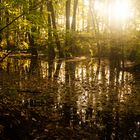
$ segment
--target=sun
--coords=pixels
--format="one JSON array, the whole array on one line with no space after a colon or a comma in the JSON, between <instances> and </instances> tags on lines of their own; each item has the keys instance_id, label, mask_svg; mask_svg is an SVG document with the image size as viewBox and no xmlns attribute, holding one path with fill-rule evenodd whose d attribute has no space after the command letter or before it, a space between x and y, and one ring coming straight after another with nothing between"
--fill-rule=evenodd
<instances>
[{"instance_id":1,"label":"sun","mask_svg":"<svg viewBox=\"0 0 140 140\"><path fill-rule=\"evenodd\" d=\"M132 14L132 13L129 0L118 0L114 1L114 2L110 4L109 9L109 14L108 12L109 16L113 19L112 20L114 19L118 21L123 21L128 19Z\"/></svg>"},{"instance_id":2,"label":"sun","mask_svg":"<svg viewBox=\"0 0 140 140\"><path fill-rule=\"evenodd\" d=\"M109 2L98 1L100 0L95 0L94 3L94 7L93 7L97 14L101 15L102 16L107 17L111 20L114 21L125 21L131 17L132 15L132 9L131 5L130 0L114 0L110 2L108 1Z\"/></svg>"}]
</instances>

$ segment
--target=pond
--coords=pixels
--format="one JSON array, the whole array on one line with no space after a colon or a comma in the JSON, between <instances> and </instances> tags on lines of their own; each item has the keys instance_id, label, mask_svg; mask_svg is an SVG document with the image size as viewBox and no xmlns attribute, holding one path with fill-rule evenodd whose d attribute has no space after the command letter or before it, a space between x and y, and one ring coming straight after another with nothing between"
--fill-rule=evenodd
<instances>
[{"instance_id":1,"label":"pond","mask_svg":"<svg viewBox=\"0 0 140 140\"><path fill-rule=\"evenodd\" d=\"M85 58L84 57L64 60L47 61L45 58L36 58L8 57L0 66L0 139L5 140L67 140L65 139L74 140L130 140L134 139L138 140L140 137L140 76L139 72L134 72L132 73L118 69L115 61L110 61L106 59L101 60Z\"/></svg>"}]
</instances>

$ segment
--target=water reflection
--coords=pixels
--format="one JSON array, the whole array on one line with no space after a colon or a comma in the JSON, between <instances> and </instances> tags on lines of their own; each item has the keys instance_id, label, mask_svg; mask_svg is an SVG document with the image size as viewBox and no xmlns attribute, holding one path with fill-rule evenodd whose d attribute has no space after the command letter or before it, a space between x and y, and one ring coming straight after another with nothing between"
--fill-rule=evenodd
<instances>
[{"instance_id":1,"label":"water reflection","mask_svg":"<svg viewBox=\"0 0 140 140\"><path fill-rule=\"evenodd\" d=\"M70 133L69 139L99 139L103 140L134 139L138 139L140 135L140 102L139 74L122 71L116 67L118 64L114 61L103 60L99 61L95 59L90 59L82 60L78 58L73 60L69 60L47 61L33 57L30 59L10 58L8 59L0 65L0 92L1 100L0 109L2 120L0 121L0 125L15 132L15 126L22 128L21 124L24 122L28 123L29 127L25 132L29 135L25 139L41 137L41 139L49 138L54 139L60 138L61 139L68 138L62 131ZM1 137L6 137L6 131L3 127L3 133ZM8 114L9 119L14 120L10 122L4 116ZM14 123L16 119L21 123ZM17 139L22 139L19 135ZM18 119L16 118L18 113Z\"/></svg>"}]
</instances>

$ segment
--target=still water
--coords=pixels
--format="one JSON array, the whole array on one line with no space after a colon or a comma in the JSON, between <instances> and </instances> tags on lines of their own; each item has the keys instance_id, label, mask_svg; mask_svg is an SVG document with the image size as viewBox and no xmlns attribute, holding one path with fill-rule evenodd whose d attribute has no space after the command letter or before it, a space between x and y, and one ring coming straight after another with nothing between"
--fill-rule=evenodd
<instances>
[{"instance_id":1,"label":"still water","mask_svg":"<svg viewBox=\"0 0 140 140\"><path fill-rule=\"evenodd\" d=\"M9 58L0 65L0 139L7 140L49 140L109 140L138 140L140 137L140 76L139 72L136 73L123 71L117 68L116 62L103 59L99 61L95 59L75 58L76 59L64 60L48 61L44 59L30 58L15 58Z\"/></svg>"}]
</instances>

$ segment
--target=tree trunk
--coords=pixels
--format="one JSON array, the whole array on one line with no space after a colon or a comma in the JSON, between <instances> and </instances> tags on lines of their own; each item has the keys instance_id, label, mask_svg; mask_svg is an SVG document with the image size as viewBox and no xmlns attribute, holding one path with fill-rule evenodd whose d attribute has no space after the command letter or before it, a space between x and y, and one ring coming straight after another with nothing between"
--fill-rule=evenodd
<instances>
[{"instance_id":1,"label":"tree trunk","mask_svg":"<svg viewBox=\"0 0 140 140\"><path fill-rule=\"evenodd\" d=\"M91 26L91 19L92 21L91 16L92 11L91 10L92 0L89 0L88 12L87 19L87 32L90 32Z\"/></svg>"},{"instance_id":2,"label":"tree trunk","mask_svg":"<svg viewBox=\"0 0 140 140\"><path fill-rule=\"evenodd\" d=\"M38 55L37 50L36 46L35 48L34 38L32 34L30 33L28 33L28 35L30 46L31 55L33 56L37 56Z\"/></svg>"},{"instance_id":3,"label":"tree trunk","mask_svg":"<svg viewBox=\"0 0 140 140\"><path fill-rule=\"evenodd\" d=\"M82 5L82 31L86 30L85 29L85 19L84 6L84 0L82 0L83 4Z\"/></svg>"},{"instance_id":4,"label":"tree trunk","mask_svg":"<svg viewBox=\"0 0 140 140\"><path fill-rule=\"evenodd\" d=\"M76 14L78 2L78 0L74 0L73 11L73 16L72 20L71 29L73 31L72 34L72 38L71 43L72 41L70 48L70 52L73 56L75 53L75 40L76 32L75 34L76 26Z\"/></svg>"},{"instance_id":5,"label":"tree trunk","mask_svg":"<svg viewBox=\"0 0 140 140\"><path fill-rule=\"evenodd\" d=\"M2 10L0 10L0 30L2 27ZM2 36L2 32L0 32L0 45L1 47ZM3 0L0 0L0 6L2 2L2 1Z\"/></svg>"},{"instance_id":6,"label":"tree trunk","mask_svg":"<svg viewBox=\"0 0 140 140\"><path fill-rule=\"evenodd\" d=\"M66 0L66 34L65 43L65 47L69 48L67 50L67 52L65 52L66 57L69 57L69 50L70 40L69 36L70 32L70 8L71 0Z\"/></svg>"},{"instance_id":7,"label":"tree trunk","mask_svg":"<svg viewBox=\"0 0 140 140\"><path fill-rule=\"evenodd\" d=\"M29 31L28 34L29 41L31 54L33 56L37 56L38 54L37 49L35 45L34 39L34 35L33 35L36 31L36 26L34 26L33 22L32 25L30 33ZM33 5L35 5L34 1L29 1L29 15L31 12L31 8L32 10Z\"/></svg>"},{"instance_id":8,"label":"tree trunk","mask_svg":"<svg viewBox=\"0 0 140 140\"><path fill-rule=\"evenodd\" d=\"M74 0L73 13L73 17L71 27L71 28L74 32L76 29L76 14L78 2L78 0Z\"/></svg>"},{"instance_id":9,"label":"tree trunk","mask_svg":"<svg viewBox=\"0 0 140 140\"><path fill-rule=\"evenodd\" d=\"M7 47L7 51L11 50L10 49L9 34L9 27L7 27L6 33L6 37ZM5 14L6 16L6 26L9 22L9 16L8 9Z\"/></svg>"},{"instance_id":10,"label":"tree trunk","mask_svg":"<svg viewBox=\"0 0 140 140\"><path fill-rule=\"evenodd\" d=\"M90 27L89 25L87 29L90 29L91 28L91 24L92 22L92 26L94 30L94 33L96 37L97 49L97 53L99 61L100 61L101 53L101 49L100 40L99 35L100 37L99 23L99 21L96 14L94 8L93 11L91 6L93 1L94 3L95 1L90 0L89 7L90 15L90 19L89 23Z\"/></svg>"},{"instance_id":11,"label":"tree trunk","mask_svg":"<svg viewBox=\"0 0 140 140\"><path fill-rule=\"evenodd\" d=\"M53 44L52 33L51 19L51 11L50 2L47 2L48 18L48 58L49 60L53 60L55 57L54 45L51 44Z\"/></svg>"},{"instance_id":12,"label":"tree trunk","mask_svg":"<svg viewBox=\"0 0 140 140\"><path fill-rule=\"evenodd\" d=\"M71 0L66 0L66 31L70 30L70 8Z\"/></svg>"},{"instance_id":13,"label":"tree trunk","mask_svg":"<svg viewBox=\"0 0 140 140\"><path fill-rule=\"evenodd\" d=\"M55 42L57 46L57 48L59 52L59 57L62 58L64 57L63 53L61 49L61 44L58 36L56 23L56 19L54 9L52 2L53 1L49 1L48 4L50 7L51 16L53 29L53 34L55 38Z\"/></svg>"}]
</instances>

